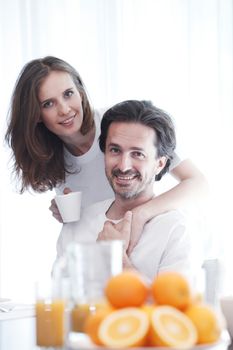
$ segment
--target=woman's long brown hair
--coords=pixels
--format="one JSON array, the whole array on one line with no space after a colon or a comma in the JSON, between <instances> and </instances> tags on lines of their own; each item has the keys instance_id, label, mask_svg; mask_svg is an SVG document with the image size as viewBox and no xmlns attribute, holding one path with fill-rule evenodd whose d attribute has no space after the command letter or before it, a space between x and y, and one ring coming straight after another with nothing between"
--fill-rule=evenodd
<instances>
[{"instance_id":1,"label":"woman's long brown hair","mask_svg":"<svg viewBox=\"0 0 233 350\"><path fill-rule=\"evenodd\" d=\"M94 124L93 114L88 99L85 87L80 76L76 70L66 62L58 58L51 56L33 60L24 66L19 76L14 89L12 97L7 131L5 137L6 141L12 150L12 157L14 162L14 166L13 170L21 183L20 192L23 193L26 189L31 188L37 192L44 192L53 188L65 181L66 172L70 174L69 165L65 163L62 140L57 136L46 128L44 124L40 122L40 105L38 97L38 91L43 80L48 76L51 71L62 71L70 74L82 98L83 118L83 123L81 129L83 135L90 131Z\"/></svg>"}]
</instances>

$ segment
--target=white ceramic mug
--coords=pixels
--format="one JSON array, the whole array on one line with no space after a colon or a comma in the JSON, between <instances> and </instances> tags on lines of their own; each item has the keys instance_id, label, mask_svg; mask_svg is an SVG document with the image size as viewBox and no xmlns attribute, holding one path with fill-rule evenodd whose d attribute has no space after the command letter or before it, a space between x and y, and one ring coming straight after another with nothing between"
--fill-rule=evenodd
<instances>
[{"instance_id":1,"label":"white ceramic mug","mask_svg":"<svg viewBox=\"0 0 233 350\"><path fill-rule=\"evenodd\" d=\"M71 192L69 193L55 196L55 201L56 203L62 218L63 222L66 223L78 221L80 219L81 203L82 196L82 192Z\"/></svg>"}]
</instances>

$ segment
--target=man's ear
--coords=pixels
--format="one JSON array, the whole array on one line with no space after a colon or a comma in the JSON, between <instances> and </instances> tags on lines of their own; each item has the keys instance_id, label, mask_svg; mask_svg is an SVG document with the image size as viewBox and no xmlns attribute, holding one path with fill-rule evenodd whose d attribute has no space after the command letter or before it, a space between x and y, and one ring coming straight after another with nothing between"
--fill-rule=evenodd
<instances>
[{"instance_id":1,"label":"man's ear","mask_svg":"<svg viewBox=\"0 0 233 350\"><path fill-rule=\"evenodd\" d=\"M162 170L165 166L167 161L167 157L163 156L157 159L156 175L158 175Z\"/></svg>"}]
</instances>

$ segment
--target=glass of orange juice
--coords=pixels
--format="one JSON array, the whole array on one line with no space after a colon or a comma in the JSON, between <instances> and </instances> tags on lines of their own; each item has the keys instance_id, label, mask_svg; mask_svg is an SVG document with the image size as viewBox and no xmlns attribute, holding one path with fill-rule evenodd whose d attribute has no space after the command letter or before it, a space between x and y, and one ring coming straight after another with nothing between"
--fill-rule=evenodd
<instances>
[{"instance_id":1,"label":"glass of orange juice","mask_svg":"<svg viewBox=\"0 0 233 350\"><path fill-rule=\"evenodd\" d=\"M104 290L107 280L112 276L121 272L122 270L123 242L119 240L110 240L108 241L101 241L89 243L77 243L70 245L67 249L67 253L69 268L69 272L71 284L71 293L72 305L73 305L71 313L71 329L75 332L83 332L86 319L90 313L94 313L97 309L104 308L107 303L104 298Z\"/></svg>"},{"instance_id":2,"label":"glass of orange juice","mask_svg":"<svg viewBox=\"0 0 233 350\"><path fill-rule=\"evenodd\" d=\"M66 303L64 299L59 294L55 288L55 284L53 280L45 280L37 282L36 289L36 342L38 346L46 348L47 347L62 347L65 343L66 332L65 315L65 311Z\"/></svg>"}]
</instances>

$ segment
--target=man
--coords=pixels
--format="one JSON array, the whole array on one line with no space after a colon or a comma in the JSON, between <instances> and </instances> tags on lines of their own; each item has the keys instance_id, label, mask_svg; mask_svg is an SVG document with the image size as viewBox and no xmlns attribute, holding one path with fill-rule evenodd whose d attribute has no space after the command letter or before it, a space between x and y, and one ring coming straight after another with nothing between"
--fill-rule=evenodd
<instances>
[{"instance_id":1,"label":"man","mask_svg":"<svg viewBox=\"0 0 233 350\"><path fill-rule=\"evenodd\" d=\"M86 209L81 220L77 223L64 224L57 246L58 256L62 254L67 244L71 241L93 241L115 239L122 239L124 243L124 254L123 263L124 267L133 267L146 275L151 279L161 270L177 270L184 272L189 269L190 243L186 230L184 219L180 212L174 210L157 216L145 225L141 238L131 253L128 252L132 214L132 209L139 205L148 201L154 196L154 180L160 180L167 171L176 145L176 140L174 126L170 117L163 111L157 108L147 101L130 100L118 104L109 109L103 116L99 141L100 148L105 156L105 171L109 182L115 194L115 198L97 203Z\"/></svg>"}]
</instances>

